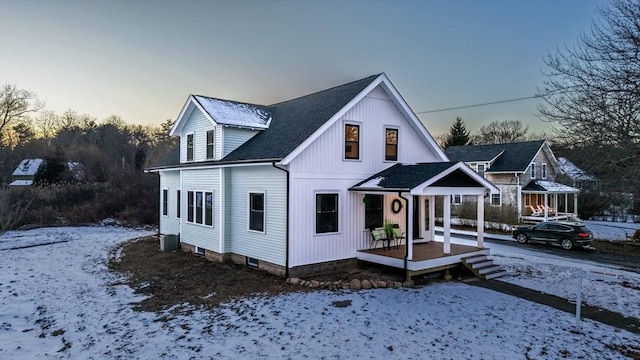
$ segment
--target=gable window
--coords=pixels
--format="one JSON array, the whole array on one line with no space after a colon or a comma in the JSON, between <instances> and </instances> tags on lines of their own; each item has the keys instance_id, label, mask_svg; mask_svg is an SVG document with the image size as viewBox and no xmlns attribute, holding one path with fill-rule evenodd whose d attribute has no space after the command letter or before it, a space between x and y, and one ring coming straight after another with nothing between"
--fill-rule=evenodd
<instances>
[{"instance_id":1,"label":"gable window","mask_svg":"<svg viewBox=\"0 0 640 360\"><path fill-rule=\"evenodd\" d=\"M187 222L206 225L209 226L213 226L213 192L189 191L187 193Z\"/></svg>"},{"instance_id":2,"label":"gable window","mask_svg":"<svg viewBox=\"0 0 640 360\"><path fill-rule=\"evenodd\" d=\"M458 194L452 196L452 204L455 205L460 205L462 202L462 196Z\"/></svg>"},{"instance_id":3,"label":"gable window","mask_svg":"<svg viewBox=\"0 0 640 360\"><path fill-rule=\"evenodd\" d=\"M383 226L383 202L384 198L383 195L365 195L363 202L364 202L365 206L365 229L373 229Z\"/></svg>"},{"instance_id":4,"label":"gable window","mask_svg":"<svg viewBox=\"0 0 640 360\"><path fill-rule=\"evenodd\" d=\"M187 150L186 148L187 153L186 155L187 161L193 161L194 157L194 135L192 134L188 134L187 137L187 145L186 143Z\"/></svg>"},{"instance_id":5,"label":"gable window","mask_svg":"<svg viewBox=\"0 0 640 360\"><path fill-rule=\"evenodd\" d=\"M249 193L249 230L264 232L264 203L265 193Z\"/></svg>"},{"instance_id":6,"label":"gable window","mask_svg":"<svg viewBox=\"0 0 640 360\"><path fill-rule=\"evenodd\" d=\"M163 189L162 194L162 214L165 216L169 215L168 214L168 189Z\"/></svg>"},{"instance_id":7,"label":"gable window","mask_svg":"<svg viewBox=\"0 0 640 360\"><path fill-rule=\"evenodd\" d=\"M485 175L485 164L477 164L477 172L480 176L484 177Z\"/></svg>"},{"instance_id":8,"label":"gable window","mask_svg":"<svg viewBox=\"0 0 640 360\"><path fill-rule=\"evenodd\" d=\"M333 233L338 232L338 193L328 193L326 194L316 194L316 234L329 233Z\"/></svg>"},{"instance_id":9,"label":"gable window","mask_svg":"<svg viewBox=\"0 0 640 360\"><path fill-rule=\"evenodd\" d=\"M347 124L345 126L345 159L359 159L359 125Z\"/></svg>"},{"instance_id":10,"label":"gable window","mask_svg":"<svg viewBox=\"0 0 640 360\"><path fill-rule=\"evenodd\" d=\"M500 206L501 204L501 192L497 194L491 194L491 200L490 204L493 206Z\"/></svg>"},{"instance_id":11,"label":"gable window","mask_svg":"<svg viewBox=\"0 0 640 360\"><path fill-rule=\"evenodd\" d=\"M206 148L206 158L209 159L213 159L214 157L214 130L208 130L206 134L206 141L207 139Z\"/></svg>"},{"instance_id":12,"label":"gable window","mask_svg":"<svg viewBox=\"0 0 640 360\"><path fill-rule=\"evenodd\" d=\"M393 129L387 128L385 136L386 143L385 148L385 160L390 161L398 161L398 129Z\"/></svg>"},{"instance_id":13,"label":"gable window","mask_svg":"<svg viewBox=\"0 0 640 360\"><path fill-rule=\"evenodd\" d=\"M548 164L544 163L543 162L541 170L542 174L541 173L542 179L546 179L547 177L547 165Z\"/></svg>"},{"instance_id":14,"label":"gable window","mask_svg":"<svg viewBox=\"0 0 640 360\"><path fill-rule=\"evenodd\" d=\"M181 192L182 191L178 190L176 192L176 218L180 218L181 216Z\"/></svg>"},{"instance_id":15,"label":"gable window","mask_svg":"<svg viewBox=\"0 0 640 360\"><path fill-rule=\"evenodd\" d=\"M187 221L190 222L194 222L194 215L195 211L194 206L194 192L192 191L188 191L187 194Z\"/></svg>"},{"instance_id":16,"label":"gable window","mask_svg":"<svg viewBox=\"0 0 640 360\"><path fill-rule=\"evenodd\" d=\"M530 165L531 169L531 179L535 179L536 177L536 165L537 164L533 163Z\"/></svg>"}]
</instances>

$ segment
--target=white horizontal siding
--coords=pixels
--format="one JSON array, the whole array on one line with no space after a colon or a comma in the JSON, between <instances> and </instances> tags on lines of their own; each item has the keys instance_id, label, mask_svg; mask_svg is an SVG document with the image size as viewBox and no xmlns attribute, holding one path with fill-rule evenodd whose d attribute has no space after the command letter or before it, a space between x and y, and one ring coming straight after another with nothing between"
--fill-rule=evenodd
<instances>
[{"instance_id":1,"label":"white horizontal siding","mask_svg":"<svg viewBox=\"0 0 640 360\"><path fill-rule=\"evenodd\" d=\"M180 188L180 175L179 171L160 171L160 189L159 230L161 234L179 234L180 230L180 219L176 218L177 206L177 195L176 191ZM164 189L168 190L168 213L166 216L162 214L163 192Z\"/></svg>"},{"instance_id":2,"label":"white horizontal siding","mask_svg":"<svg viewBox=\"0 0 640 360\"><path fill-rule=\"evenodd\" d=\"M230 127L223 127L223 151L222 158L234 150L257 134L258 132L257 130L243 129L234 128Z\"/></svg>"},{"instance_id":3,"label":"white horizontal siding","mask_svg":"<svg viewBox=\"0 0 640 360\"><path fill-rule=\"evenodd\" d=\"M206 131L214 129L214 124L197 108L195 108L190 115L185 124L180 135L180 162L187 162L187 157L186 153L187 147L187 134L194 134L194 162L206 160Z\"/></svg>"},{"instance_id":4,"label":"white horizontal siding","mask_svg":"<svg viewBox=\"0 0 640 360\"><path fill-rule=\"evenodd\" d=\"M279 265L286 265L286 173L267 164L267 166L236 167L225 169L225 185L227 189L226 198L225 251L259 259ZM250 191L265 191L265 233L259 233L248 230L248 223L249 201L248 195Z\"/></svg>"},{"instance_id":5,"label":"white horizontal siding","mask_svg":"<svg viewBox=\"0 0 640 360\"><path fill-rule=\"evenodd\" d=\"M220 199L221 195L220 184L220 169L194 169L194 170L182 170L182 191L181 195L182 209L182 226L181 241L193 245L217 252L221 252L220 243L221 236L220 235L221 228ZM187 191L192 191L213 192L213 227L197 224L187 222Z\"/></svg>"}]
</instances>

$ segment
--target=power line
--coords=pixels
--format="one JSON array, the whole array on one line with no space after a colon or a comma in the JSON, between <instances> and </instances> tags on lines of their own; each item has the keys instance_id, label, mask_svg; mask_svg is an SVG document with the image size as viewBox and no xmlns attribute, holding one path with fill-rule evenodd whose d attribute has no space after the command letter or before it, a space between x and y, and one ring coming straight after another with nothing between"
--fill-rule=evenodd
<instances>
[{"instance_id":1,"label":"power line","mask_svg":"<svg viewBox=\"0 0 640 360\"><path fill-rule=\"evenodd\" d=\"M448 108L433 110L426 111L416 112L416 114L421 114L438 112L454 110L461 109L476 107L491 105L503 103L519 101L537 98L543 97L540 95L535 95L533 96L524 97L497 101L484 103L471 105Z\"/></svg>"}]
</instances>

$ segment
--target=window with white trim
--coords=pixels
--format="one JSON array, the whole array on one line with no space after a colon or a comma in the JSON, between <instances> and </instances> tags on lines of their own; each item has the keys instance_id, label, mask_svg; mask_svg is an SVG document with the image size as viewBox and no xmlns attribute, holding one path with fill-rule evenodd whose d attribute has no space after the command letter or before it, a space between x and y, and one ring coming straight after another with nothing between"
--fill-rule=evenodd
<instances>
[{"instance_id":1,"label":"window with white trim","mask_svg":"<svg viewBox=\"0 0 640 360\"><path fill-rule=\"evenodd\" d=\"M186 160L189 161L193 161L194 159L194 134L189 134L187 135L186 146Z\"/></svg>"},{"instance_id":2,"label":"window with white trim","mask_svg":"<svg viewBox=\"0 0 640 360\"><path fill-rule=\"evenodd\" d=\"M462 196L459 194L457 194L452 196L452 204L455 205L460 205L462 202Z\"/></svg>"},{"instance_id":3,"label":"window with white trim","mask_svg":"<svg viewBox=\"0 0 640 360\"><path fill-rule=\"evenodd\" d=\"M535 163L531 163L530 167L531 169L531 179L535 179L536 177L536 165Z\"/></svg>"},{"instance_id":4,"label":"window with white trim","mask_svg":"<svg viewBox=\"0 0 640 360\"><path fill-rule=\"evenodd\" d=\"M338 201L339 197L337 193L324 193L320 194L316 194L316 234L331 233L335 233L339 231L338 222L338 214L339 206Z\"/></svg>"},{"instance_id":5,"label":"window with white trim","mask_svg":"<svg viewBox=\"0 0 640 360\"><path fill-rule=\"evenodd\" d=\"M480 176L484 177L485 173L485 164L477 164L477 172Z\"/></svg>"},{"instance_id":6,"label":"window with white trim","mask_svg":"<svg viewBox=\"0 0 640 360\"><path fill-rule=\"evenodd\" d=\"M360 126L353 124L345 124L345 150L344 155L345 159L357 160L360 158L359 153L359 140L360 138L359 134Z\"/></svg>"},{"instance_id":7,"label":"window with white trim","mask_svg":"<svg viewBox=\"0 0 640 360\"><path fill-rule=\"evenodd\" d=\"M209 226L213 226L213 192L191 191L187 191L187 222Z\"/></svg>"},{"instance_id":8,"label":"window with white trim","mask_svg":"<svg viewBox=\"0 0 640 360\"><path fill-rule=\"evenodd\" d=\"M386 128L385 135L385 161L398 161L398 129Z\"/></svg>"},{"instance_id":9,"label":"window with white trim","mask_svg":"<svg viewBox=\"0 0 640 360\"><path fill-rule=\"evenodd\" d=\"M260 192L250 192L249 195L249 230L261 232L264 232L265 214L265 194Z\"/></svg>"},{"instance_id":10,"label":"window with white trim","mask_svg":"<svg viewBox=\"0 0 640 360\"><path fill-rule=\"evenodd\" d=\"M182 191L178 190L176 192L176 218L180 218L181 216L181 192Z\"/></svg>"},{"instance_id":11,"label":"window with white trim","mask_svg":"<svg viewBox=\"0 0 640 360\"><path fill-rule=\"evenodd\" d=\"M207 139L206 148L206 158L208 159L212 159L214 158L214 154L215 136L214 130L208 130L206 134L206 141Z\"/></svg>"},{"instance_id":12,"label":"window with white trim","mask_svg":"<svg viewBox=\"0 0 640 360\"><path fill-rule=\"evenodd\" d=\"M490 205L493 206L501 206L501 192L497 193L499 194L491 194Z\"/></svg>"},{"instance_id":13,"label":"window with white trim","mask_svg":"<svg viewBox=\"0 0 640 360\"><path fill-rule=\"evenodd\" d=\"M168 214L168 189L163 189L162 192L162 214L165 216L169 215Z\"/></svg>"},{"instance_id":14,"label":"window with white trim","mask_svg":"<svg viewBox=\"0 0 640 360\"><path fill-rule=\"evenodd\" d=\"M542 179L546 179L547 177L547 165L548 164L544 163L543 162L541 170L542 174Z\"/></svg>"}]
</instances>

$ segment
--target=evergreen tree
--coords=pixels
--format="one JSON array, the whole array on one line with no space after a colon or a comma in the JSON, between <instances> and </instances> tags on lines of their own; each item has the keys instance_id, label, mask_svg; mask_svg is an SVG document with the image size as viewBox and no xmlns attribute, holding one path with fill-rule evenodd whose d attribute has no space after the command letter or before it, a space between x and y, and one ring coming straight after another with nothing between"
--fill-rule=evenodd
<instances>
[{"instance_id":1,"label":"evergreen tree","mask_svg":"<svg viewBox=\"0 0 640 360\"><path fill-rule=\"evenodd\" d=\"M458 116L450 129L450 131L447 135L444 147L446 149L451 146L462 146L470 144L470 135L468 130L467 130L463 120Z\"/></svg>"}]
</instances>

